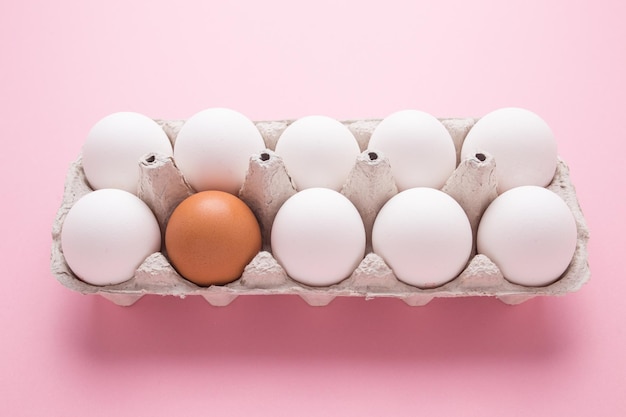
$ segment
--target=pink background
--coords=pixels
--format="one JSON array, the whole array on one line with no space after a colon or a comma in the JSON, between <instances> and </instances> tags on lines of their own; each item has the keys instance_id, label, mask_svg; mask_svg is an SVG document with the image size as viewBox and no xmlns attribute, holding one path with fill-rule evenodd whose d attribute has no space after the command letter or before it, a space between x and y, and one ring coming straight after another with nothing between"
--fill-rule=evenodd
<instances>
[{"instance_id":1,"label":"pink background","mask_svg":"<svg viewBox=\"0 0 626 417\"><path fill-rule=\"evenodd\" d=\"M5 1L0 5L1 189L1 240L3 286L0 292L0 416L253 415L445 415L626 416L625 204L622 165L626 148L624 135L626 10L621 1L461 1L303 2L266 0L262 2L194 1ZM184 118L212 105L232 107L255 119L283 119L319 113L342 119L382 117L395 110L417 108L439 116L479 116L501 106L527 107L543 116L557 134L560 155L568 162L592 235L590 246L591 281L579 292L564 297L535 299L514 308L488 298L436 300L424 308L412 308L397 300L337 299L325 308L312 308L296 297L244 297L223 308L212 307L200 298L177 299L148 296L130 308L120 308L101 298L74 293L60 285L49 271L50 233L68 165L75 158L90 127L104 115L130 109L157 118Z\"/></svg>"}]
</instances>

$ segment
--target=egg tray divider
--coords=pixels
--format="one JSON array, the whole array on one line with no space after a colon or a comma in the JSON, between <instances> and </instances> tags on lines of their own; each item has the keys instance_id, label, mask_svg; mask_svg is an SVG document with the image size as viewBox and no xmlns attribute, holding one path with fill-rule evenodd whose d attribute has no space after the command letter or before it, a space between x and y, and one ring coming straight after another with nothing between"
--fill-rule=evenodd
<instances>
[{"instance_id":1,"label":"egg tray divider","mask_svg":"<svg viewBox=\"0 0 626 417\"><path fill-rule=\"evenodd\" d=\"M435 288L421 289L399 281L383 259L372 252L371 233L376 215L386 201L398 192L388 159L380 153L366 150L369 138L380 120L342 121L355 136L362 151L341 191L357 208L363 219L367 235L366 255L354 272L340 283L326 287L312 287L298 283L289 277L272 255L269 243L272 224L278 209L296 190L280 157L273 150L280 135L292 121L274 121L254 122L264 138L267 149L251 157L248 171L239 195L252 209L260 223L264 247L247 266L239 280L220 286L200 287L182 278L169 263L164 249L147 257L131 279L120 284L105 286L91 285L75 277L64 258L60 238L63 222L70 208L82 196L92 191L85 177L80 156L71 164L67 173L62 204L57 213L52 232L51 271L64 286L84 294L98 294L118 305L130 306L146 294L172 295L183 298L190 295L201 295L213 306L225 306L241 295L256 295L291 294L298 295L310 305L324 306L340 295L366 298L391 297L401 299L410 306L421 306L438 297L493 296L505 303L514 305L538 296L562 295L578 290L590 277L586 248L589 234L566 163L559 158L555 175L548 188L562 197L573 213L577 227L577 243L573 259L562 276L552 284L541 287L524 287L507 281L497 266L487 256L475 252L476 231L483 212L496 195L496 161L489 154L477 154L460 162L460 150L465 137L477 119L469 118L440 119L452 136L457 152L457 167L441 190L452 196L464 209L470 221L474 235L474 249L466 267L454 280ZM172 157L149 153L139 161L141 172L138 195L154 212L163 233L169 217L176 206L194 192L176 166ZM173 144L184 121L157 120Z\"/></svg>"}]
</instances>

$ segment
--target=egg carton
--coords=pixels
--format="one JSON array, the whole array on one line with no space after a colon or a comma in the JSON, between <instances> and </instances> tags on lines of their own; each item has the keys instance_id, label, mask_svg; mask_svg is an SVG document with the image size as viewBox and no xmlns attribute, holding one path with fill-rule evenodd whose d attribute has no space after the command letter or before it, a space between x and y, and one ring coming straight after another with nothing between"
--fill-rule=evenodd
<instances>
[{"instance_id":1,"label":"egg carton","mask_svg":"<svg viewBox=\"0 0 626 417\"><path fill-rule=\"evenodd\" d=\"M91 285L75 277L64 258L60 238L63 222L70 208L82 196L92 191L85 177L80 155L68 170L62 204L58 211L52 231L51 271L64 286L84 294L98 294L118 305L130 306L146 294L170 295L183 298L192 295L202 296L213 306L225 306L241 295L298 295L313 307L326 305L338 296L361 297L368 299L383 297L399 298L411 306L422 306L439 297L493 296L507 304L514 305L538 296L555 296L577 291L590 277L587 255L588 229L569 176L569 170L565 162L559 158L555 175L548 188L562 197L573 213L577 227L577 243L573 259L561 277L552 284L541 287L526 287L508 282L497 266L486 255L476 254L475 241L477 227L484 210L496 196L496 161L489 154L478 154L460 161L460 151L464 138L477 120L473 118L440 119L453 138L457 153L457 167L445 184L442 190L454 198L466 211L474 234L474 249L466 267L455 279L436 288L424 289L415 287L398 280L391 269L380 256L372 252L371 235L375 217L385 202L398 192L392 175L389 161L383 154L366 150L369 138L380 120L359 120L342 122L353 133L359 144L361 153L341 191L357 208L362 217L366 232L366 256L349 277L337 284L325 287L310 287L291 279L271 254L270 233L274 218L281 205L297 191L280 157L273 151L280 135L292 121L270 121L254 122L264 138L267 149L251 156L247 176L238 196L252 208L260 224L263 240L263 248L247 266L239 280L220 286L200 287L181 277L168 261L165 249L151 255L141 264L132 278L120 284L104 286ZM141 173L138 195L154 212L163 232L173 210L181 201L195 192L178 169L172 157L158 154L148 154L139 161ZM157 120L173 144L184 121Z\"/></svg>"}]
</instances>

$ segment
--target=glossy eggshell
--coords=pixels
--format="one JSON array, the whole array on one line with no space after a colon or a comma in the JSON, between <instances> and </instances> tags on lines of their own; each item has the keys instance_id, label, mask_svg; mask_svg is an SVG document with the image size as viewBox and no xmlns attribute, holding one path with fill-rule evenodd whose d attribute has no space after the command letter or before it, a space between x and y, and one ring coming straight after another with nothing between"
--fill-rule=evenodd
<instances>
[{"instance_id":1,"label":"glossy eggshell","mask_svg":"<svg viewBox=\"0 0 626 417\"><path fill-rule=\"evenodd\" d=\"M573 258L577 243L577 228L575 218L566 203L560 196L545 188L536 186L524 186L511 189L502 194L491 203L483 215L479 227L477 237L477 247L479 252L488 256L500 269L507 280L516 284L533 287L547 285L555 281L563 274Z\"/></svg>"},{"instance_id":2,"label":"glossy eggshell","mask_svg":"<svg viewBox=\"0 0 626 417\"><path fill-rule=\"evenodd\" d=\"M336 284L348 277L363 259L365 250L366 238L363 222L357 209L348 198L336 191L324 188L309 188L295 194L286 201L277 213L273 224L271 238L273 255L282 266L290 277L299 282L311 286L328 286Z\"/></svg>"},{"instance_id":3,"label":"glossy eggshell","mask_svg":"<svg viewBox=\"0 0 626 417\"><path fill-rule=\"evenodd\" d=\"M468 133L464 141L461 152L461 158L465 159L477 153L487 153L493 156L496 162L496 173L498 184L498 192L502 193L510 189L521 186L532 185L543 187L547 186L554 176L557 165L557 145L555 136L548 124L538 115L528 110L520 108L502 108L489 113L478 120Z\"/></svg>"},{"instance_id":4,"label":"glossy eggshell","mask_svg":"<svg viewBox=\"0 0 626 417\"><path fill-rule=\"evenodd\" d=\"M359 145L354 136L347 127L340 122L330 117L318 115L311 115L299 119L290 124L280 136L276 145L276 152L282 159L290 176L298 190L322 187L339 191L347 179L353 167L360 152Z\"/></svg>"},{"instance_id":5,"label":"glossy eggshell","mask_svg":"<svg viewBox=\"0 0 626 417\"><path fill-rule=\"evenodd\" d=\"M452 173L456 166L456 150L451 135L442 123L432 115L418 110L404 110L392 114L383 119L373 132L368 145L369 150L382 152L389 159L397 186L400 191L416 187L430 187L440 189Z\"/></svg>"},{"instance_id":6,"label":"glossy eggshell","mask_svg":"<svg viewBox=\"0 0 626 417\"><path fill-rule=\"evenodd\" d=\"M161 234L158 223L149 207L141 200L133 194L123 190L113 189L101 189L89 193L80 198L69 211L63 225L61 238L65 260L76 276L88 283L99 286L119 284L132 278L136 270L147 257L161 248Z\"/></svg>"},{"instance_id":7,"label":"glossy eggshell","mask_svg":"<svg viewBox=\"0 0 626 417\"><path fill-rule=\"evenodd\" d=\"M186 279L200 286L221 285L234 281L241 276L245 267L261 249L261 234L259 225L252 211L243 201L229 193L221 191L203 191L190 196L177 206L168 222L165 235L165 244L168 258L177 271Z\"/></svg>"},{"instance_id":8,"label":"glossy eggshell","mask_svg":"<svg viewBox=\"0 0 626 417\"><path fill-rule=\"evenodd\" d=\"M261 151L266 147L262 136L252 121L239 112L225 108L210 108L197 113L190 117L184 124L177 135L174 147L174 156L177 165L189 183L196 191L215 190L225 191L234 195L238 193L244 181L251 155Z\"/></svg>"},{"instance_id":9,"label":"glossy eggshell","mask_svg":"<svg viewBox=\"0 0 626 417\"><path fill-rule=\"evenodd\" d=\"M372 238L374 252L382 257L392 269L397 278L406 283L421 288L434 288L442 285L458 276L466 265L471 253L473 239L470 223L464 210L453 198L441 191L425 187L418 187L401 192L390 199L379 212L373 227Z\"/></svg>"},{"instance_id":10,"label":"glossy eggshell","mask_svg":"<svg viewBox=\"0 0 626 417\"><path fill-rule=\"evenodd\" d=\"M173 154L172 146L165 132L155 121L144 115L133 112L119 112L108 115L96 123L89 132L82 150L82 158L84 171L90 185L94 189L114 188L124 190L136 194L140 173L139 162L142 157L149 153L157 153L169 156Z\"/></svg>"}]
</instances>

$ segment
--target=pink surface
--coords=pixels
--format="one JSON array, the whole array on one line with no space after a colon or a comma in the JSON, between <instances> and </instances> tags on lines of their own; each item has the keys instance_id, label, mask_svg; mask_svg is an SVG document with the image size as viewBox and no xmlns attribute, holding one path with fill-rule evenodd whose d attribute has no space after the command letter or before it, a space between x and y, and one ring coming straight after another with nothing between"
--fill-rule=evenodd
<instances>
[{"instance_id":1,"label":"pink surface","mask_svg":"<svg viewBox=\"0 0 626 417\"><path fill-rule=\"evenodd\" d=\"M623 125L626 92L624 52L626 9L620 1L450 1L318 2L267 1L249 4L222 1L138 2L113 1L3 2L0 6L2 177L2 259L4 284L0 296L0 416L259 415L441 415L626 416L625 204L622 165L626 149ZM98 297L82 296L61 286L49 272L50 229L61 198L67 166L75 158L91 125L108 113L129 109L157 118L185 118L208 106L230 106L255 119L281 119L320 113L339 118L382 117L395 110L413 107L440 116L477 116L509 104L530 108L546 119L558 137L560 155L568 162L592 235L590 246L591 281L579 292L560 298L540 298L512 308L492 299L439 299L422 308L412 308L397 300L337 299L325 308L312 308L296 297L241 297L225 308L210 307L204 300L146 297L130 308L120 308Z\"/></svg>"}]
</instances>

